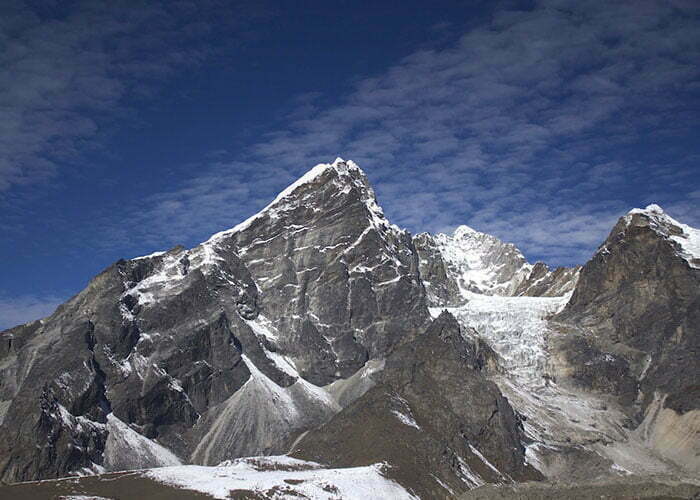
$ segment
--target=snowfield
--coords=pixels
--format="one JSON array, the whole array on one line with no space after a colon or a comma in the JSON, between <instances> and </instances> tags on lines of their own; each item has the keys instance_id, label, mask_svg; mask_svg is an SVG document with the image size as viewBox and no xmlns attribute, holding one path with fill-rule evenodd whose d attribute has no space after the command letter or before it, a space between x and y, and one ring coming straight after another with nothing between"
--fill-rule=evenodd
<instances>
[{"instance_id":1,"label":"snowfield","mask_svg":"<svg viewBox=\"0 0 700 500\"><path fill-rule=\"evenodd\" d=\"M269 495L275 498L297 497L324 500L328 499L363 500L374 498L394 499L399 500L416 498L394 481L386 478L383 474L387 467L384 463L363 467L328 469L316 463L294 459L286 456L267 456L239 459L225 462L217 466L211 467L191 465L159 468L147 471L146 476L159 482L180 488L198 491L212 496L218 499L227 499L233 491L241 490Z\"/></svg>"}]
</instances>

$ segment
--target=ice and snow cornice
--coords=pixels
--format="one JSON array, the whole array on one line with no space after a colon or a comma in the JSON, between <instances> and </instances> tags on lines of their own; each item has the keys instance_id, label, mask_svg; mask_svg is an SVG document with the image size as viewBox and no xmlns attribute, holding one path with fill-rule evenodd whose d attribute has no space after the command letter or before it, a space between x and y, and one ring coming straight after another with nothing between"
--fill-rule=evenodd
<instances>
[{"instance_id":1,"label":"ice and snow cornice","mask_svg":"<svg viewBox=\"0 0 700 500\"><path fill-rule=\"evenodd\" d=\"M657 204L651 204L643 209L635 208L629 211L628 215L640 214L650 216L664 216L665 214L664 210Z\"/></svg>"}]
</instances>

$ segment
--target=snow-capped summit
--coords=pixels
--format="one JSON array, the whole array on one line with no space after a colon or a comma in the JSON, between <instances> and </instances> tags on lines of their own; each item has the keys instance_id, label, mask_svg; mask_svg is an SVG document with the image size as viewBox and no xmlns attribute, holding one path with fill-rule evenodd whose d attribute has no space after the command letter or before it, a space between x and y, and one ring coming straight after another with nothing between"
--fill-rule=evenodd
<instances>
[{"instance_id":1,"label":"snow-capped summit","mask_svg":"<svg viewBox=\"0 0 700 500\"><path fill-rule=\"evenodd\" d=\"M643 209L635 208L629 211L628 214L643 214L648 215L652 214L657 215L664 215L665 213L662 207L657 204L649 204Z\"/></svg>"},{"instance_id":2,"label":"snow-capped summit","mask_svg":"<svg viewBox=\"0 0 700 500\"><path fill-rule=\"evenodd\" d=\"M215 234L208 241L214 241L248 228L257 220L266 215L277 218L283 213L292 211L309 202L314 195L314 186L327 185L337 188L339 194L346 195L354 189L358 192L360 198L377 218L384 218L383 212L376 200L376 196L364 172L358 165L351 161L346 161L339 157L334 162L318 164L312 168L282 191L263 209L249 218L233 227Z\"/></svg>"},{"instance_id":3,"label":"snow-capped summit","mask_svg":"<svg viewBox=\"0 0 700 500\"><path fill-rule=\"evenodd\" d=\"M468 237L471 235L479 234L483 234L485 233L480 233L471 227L466 225L459 225L455 230L452 237L459 238Z\"/></svg>"},{"instance_id":4,"label":"snow-capped summit","mask_svg":"<svg viewBox=\"0 0 700 500\"><path fill-rule=\"evenodd\" d=\"M623 219L628 227L631 223L632 224L635 216L640 216L647 220L651 228L656 231L659 235L668 240L674 242L678 255L685 259L692 268L700 269L700 230L678 221L669 215L657 204L651 204L643 209L636 208L629 211Z\"/></svg>"},{"instance_id":5,"label":"snow-capped summit","mask_svg":"<svg viewBox=\"0 0 700 500\"><path fill-rule=\"evenodd\" d=\"M461 291L481 293L489 295L513 295L521 282L526 279L533 267L527 262L521 252L513 244L504 242L494 236L480 232L466 225L462 225L457 228L451 236L442 233L435 235L435 241L449 269L456 279Z\"/></svg>"},{"instance_id":6,"label":"snow-capped summit","mask_svg":"<svg viewBox=\"0 0 700 500\"><path fill-rule=\"evenodd\" d=\"M421 268L421 274L430 302L433 306L455 305L471 299L474 294L494 296L563 296L570 292L575 285L579 268L558 268L552 271L545 263L530 264L516 246L462 224L450 235L440 233L435 235L424 233L417 235L414 240Z\"/></svg>"}]
</instances>

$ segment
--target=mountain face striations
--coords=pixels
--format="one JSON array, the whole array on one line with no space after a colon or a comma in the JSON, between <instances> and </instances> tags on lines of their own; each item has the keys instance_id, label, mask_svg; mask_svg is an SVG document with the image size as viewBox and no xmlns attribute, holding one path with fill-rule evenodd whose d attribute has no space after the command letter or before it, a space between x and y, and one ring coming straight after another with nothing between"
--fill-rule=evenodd
<instances>
[{"instance_id":1,"label":"mountain face striations","mask_svg":"<svg viewBox=\"0 0 700 500\"><path fill-rule=\"evenodd\" d=\"M12 482L148 468L134 483L151 491L160 483L207 492L194 478L211 473L225 488L264 498L278 494L341 495L350 477L366 477L366 491L386 491L392 498L448 498L485 485L549 480L580 481L663 474L682 479L700 472L700 365L700 232L669 217L656 205L623 216L594 257L582 267L549 269L544 263L530 264L515 246L462 225L451 235L409 234L388 222L364 173L356 164L340 160L314 167L255 216L189 250L181 247L113 264L49 317L0 333L0 479ZM123 477L124 488L136 487ZM281 474L295 474L287 483Z\"/></svg>"}]
</instances>

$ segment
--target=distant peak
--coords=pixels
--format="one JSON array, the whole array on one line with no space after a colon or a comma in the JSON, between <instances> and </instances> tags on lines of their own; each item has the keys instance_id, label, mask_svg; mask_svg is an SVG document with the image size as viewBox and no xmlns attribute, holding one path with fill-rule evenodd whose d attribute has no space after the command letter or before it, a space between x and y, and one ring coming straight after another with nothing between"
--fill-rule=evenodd
<instances>
[{"instance_id":1,"label":"distant peak","mask_svg":"<svg viewBox=\"0 0 700 500\"><path fill-rule=\"evenodd\" d=\"M476 234L480 234L480 232L466 225L460 225L455 229L454 233L454 237L457 238Z\"/></svg>"}]
</instances>

